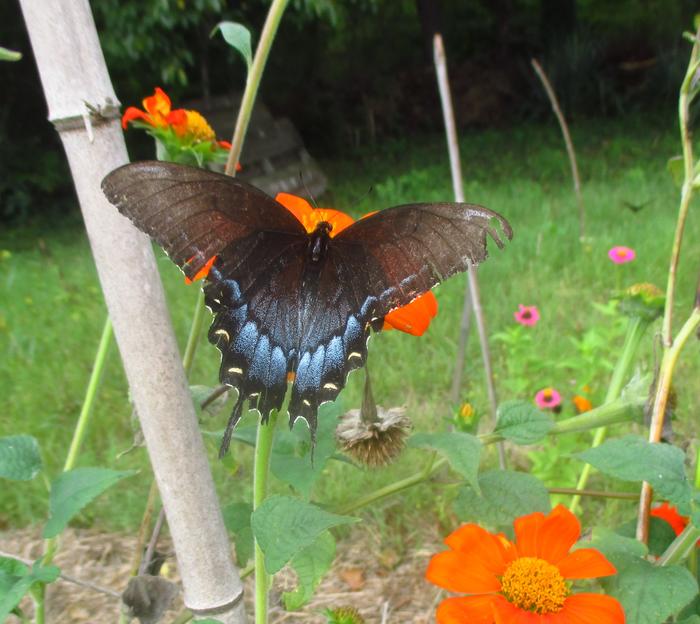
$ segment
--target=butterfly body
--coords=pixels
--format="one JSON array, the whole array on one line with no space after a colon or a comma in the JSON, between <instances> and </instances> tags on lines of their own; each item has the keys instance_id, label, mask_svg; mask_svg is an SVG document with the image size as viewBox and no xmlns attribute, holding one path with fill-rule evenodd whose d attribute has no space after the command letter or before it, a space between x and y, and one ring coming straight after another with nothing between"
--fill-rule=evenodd
<instances>
[{"instance_id":1,"label":"butterfly body","mask_svg":"<svg viewBox=\"0 0 700 624\"><path fill-rule=\"evenodd\" d=\"M286 208L254 187L220 174L163 162L129 164L112 172L103 180L103 189L109 200L141 229L157 241L191 279L215 256L204 285L205 301L215 316L207 337L221 352L220 381L238 389L239 395L221 448L224 453L245 400L266 419L272 409L281 409L291 378L290 425L300 416L308 422L313 438L319 404L336 399L350 371L365 365L370 327L381 328L381 321L391 310L403 306L451 275L485 259L487 235L501 247L502 242L491 221L498 223L508 239L513 235L506 220L488 209L470 204L415 204L390 208L356 222L341 231L334 231L331 223L322 220L309 232Z\"/></svg>"}]
</instances>

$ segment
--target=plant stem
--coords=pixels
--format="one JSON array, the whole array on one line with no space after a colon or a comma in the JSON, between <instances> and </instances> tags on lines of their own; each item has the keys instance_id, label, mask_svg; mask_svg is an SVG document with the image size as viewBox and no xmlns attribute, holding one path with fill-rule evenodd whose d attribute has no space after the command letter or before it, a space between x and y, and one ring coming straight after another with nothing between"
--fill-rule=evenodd
<instances>
[{"instance_id":1,"label":"plant stem","mask_svg":"<svg viewBox=\"0 0 700 624\"><path fill-rule=\"evenodd\" d=\"M70 470L74 467L88 427L95 403L97 391L104 372L105 364L112 336L112 324L108 315L104 325L82 407L65 462L63 472Z\"/></svg>"},{"instance_id":2,"label":"plant stem","mask_svg":"<svg viewBox=\"0 0 700 624\"><path fill-rule=\"evenodd\" d=\"M686 558L688 554L695 551L695 545L700 536L700 528L694 526L690 523L684 529L669 546L655 564L661 566L678 564Z\"/></svg>"},{"instance_id":3,"label":"plant stem","mask_svg":"<svg viewBox=\"0 0 700 624\"><path fill-rule=\"evenodd\" d=\"M700 326L700 307L695 307L674 340L672 346L665 351L659 372L656 386L651 418L649 438L649 442L659 442L661 436L668 398L675 366L679 356L688 339ZM644 482L641 489L637 526L637 539L646 543L648 536L649 513L652 495L652 491L648 482Z\"/></svg>"},{"instance_id":4,"label":"plant stem","mask_svg":"<svg viewBox=\"0 0 700 624\"><path fill-rule=\"evenodd\" d=\"M270 459L277 416L277 412L273 409L267 423L258 422L254 462L253 509L257 509L264 501L267 495L269 475ZM265 568L264 555L256 539L255 541L255 624L267 624L268 596L271 583L271 578L267 573Z\"/></svg>"},{"instance_id":5,"label":"plant stem","mask_svg":"<svg viewBox=\"0 0 700 624\"><path fill-rule=\"evenodd\" d=\"M698 64L698 38L700 34L700 29L696 34L687 71L681 86L679 98L679 125L684 164L684 180L681 192L681 198L678 217L674 236L669 269L662 332L663 343L666 348L670 348L672 341L672 317L675 293L676 275L685 223L693 191L694 166L692 142L689 124L691 97L691 86Z\"/></svg>"},{"instance_id":6,"label":"plant stem","mask_svg":"<svg viewBox=\"0 0 700 624\"><path fill-rule=\"evenodd\" d=\"M584 206L581 191L581 185L579 172L574 147L570 135L567 123L559 105L558 100L549 80L539 62L533 58L531 63L543 86L548 97L553 111L558 120L565 144L571 167L574 189L578 205L579 219L579 239L583 240L585 236L585 217Z\"/></svg>"},{"instance_id":7,"label":"plant stem","mask_svg":"<svg viewBox=\"0 0 700 624\"><path fill-rule=\"evenodd\" d=\"M267 15L253 61L248 73L245 90L242 98L231 143L232 143L225 169L227 175L235 175L236 165L239 161L258 89L271 47L273 42L281 19L289 0L273 0Z\"/></svg>"},{"instance_id":8,"label":"plant stem","mask_svg":"<svg viewBox=\"0 0 700 624\"><path fill-rule=\"evenodd\" d=\"M97 392L104 372L106 360L112 336L112 324L108 315L103 326L101 336L80 414L74 430L71 442L63 468L63 473L73 469L86 434L94 409ZM42 563L49 566L58 548L58 536L45 540Z\"/></svg>"},{"instance_id":9,"label":"plant stem","mask_svg":"<svg viewBox=\"0 0 700 624\"><path fill-rule=\"evenodd\" d=\"M186 376L189 378L193 364L196 351L204 324L205 313L204 298L204 293L201 287L198 291L196 302L184 355L183 356L183 366Z\"/></svg>"},{"instance_id":10,"label":"plant stem","mask_svg":"<svg viewBox=\"0 0 700 624\"><path fill-rule=\"evenodd\" d=\"M636 316L629 319L622 351L614 370L607 391L605 402L607 404L617 399L623 390L625 381L629 378L631 368L636 356L643 337L649 324L648 320ZM593 467L589 464L584 464L575 489L585 489ZM592 447L597 447L603 442L607 434L607 427L603 426L595 432ZM575 514L580 504L580 496L574 496L570 502L569 509Z\"/></svg>"}]
</instances>

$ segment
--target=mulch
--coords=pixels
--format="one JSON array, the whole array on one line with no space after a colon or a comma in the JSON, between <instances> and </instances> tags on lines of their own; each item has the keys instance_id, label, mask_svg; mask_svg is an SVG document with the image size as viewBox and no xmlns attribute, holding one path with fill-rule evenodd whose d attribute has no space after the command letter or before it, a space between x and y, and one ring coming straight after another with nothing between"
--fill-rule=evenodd
<instances>
[{"instance_id":1,"label":"mulch","mask_svg":"<svg viewBox=\"0 0 700 624\"><path fill-rule=\"evenodd\" d=\"M437 530L427 527L422 531L419 548L408 549L400 555L382 556L383 549L377 534L366 527L354 529L347 538L339 543L333 567L321 583L311 602L297 612L287 612L281 605L282 592L294 589L296 582L295 573L286 567L277 575L271 595L270 624L325 624L327 620L322 611L329 607L352 606L357 608L368 624L426 624L434 622L435 609L442 596L439 590L425 581L423 575L430 556L442 549ZM62 534L60 548L54 562L64 574L118 592L123 591L128 580L136 542L136 536L119 533L104 533L83 529L68 529ZM90 624L119 621L120 601L116 597L60 579L48 587L47 622L65 624ZM42 555L42 542L39 528L0 532L0 551L33 560ZM171 555L161 573L170 580L178 582L177 563ZM162 622L170 622L184 608L180 592ZM252 623L253 576L246 579L246 605ZM168 537L163 537L159 544L159 551L173 552ZM22 604L26 614L32 612L31 602L27 598ZM7 624L16 624L19 620L11 616Z\"/></svg>"}]
</instances>

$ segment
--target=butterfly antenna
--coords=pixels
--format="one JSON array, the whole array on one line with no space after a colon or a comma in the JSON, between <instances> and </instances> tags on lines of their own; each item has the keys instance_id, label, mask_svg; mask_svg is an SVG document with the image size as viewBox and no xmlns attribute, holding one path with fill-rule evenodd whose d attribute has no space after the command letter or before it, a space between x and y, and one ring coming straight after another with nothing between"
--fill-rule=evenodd
<instances>
[{"instance_id":1,"label":"butterfly antenna","mask_svg":"<svg viewBox=\"0 0 700 624\"><path fill-rule=\"evenodd\" d=\"M303 175L303 171L299 170L299 175L300 181L314 209L318 208L318 206L314 196L311 192L307 185Z\"/></svg>"},{"instance_id":2,"label":"butterfly antenna","mask_svg":"<svg viewBox=\"0 0 700 624\"><path fill-rule=\"evenodd\" d=\"M351 205L349 209L351 211L352 211L362 202L373 193L374 189L371 185L366 192L361 196L355 199L355 200Z\"/></svg>"}]
</instances>

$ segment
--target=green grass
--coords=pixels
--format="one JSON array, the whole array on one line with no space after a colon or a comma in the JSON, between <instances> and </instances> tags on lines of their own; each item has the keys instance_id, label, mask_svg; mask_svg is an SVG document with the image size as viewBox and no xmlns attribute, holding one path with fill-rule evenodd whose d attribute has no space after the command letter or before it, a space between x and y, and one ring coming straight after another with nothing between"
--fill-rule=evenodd
<instances>
[{"instance_id":1,"label":"green grass","mask_svg":"<svg viewBox=\"0 0 700 624\"><path fill-rule=\"evenodd\" d=\"M518 303L538 306L543 318L532 331L535 351L525 359L515 357L500 343L492 343L499 398L530 398L543 386L554 385L569 399L589 380L595 402L603 399L607 381L606 363L616 359L624 326L598 309L617 289L638 282L654 282L664 289L679 194L666 170L666 159L680 151L672 115L664 119L636 118L624 122L583 121L572 128L583 180L589 242L579 246L576 205L562 140L554 124L463 133L461 139L467 201L485 205L508 217L516 235L502 252L493 246L490 260L478 269L482 297L490 334L512 327ZM0 233L0 250L9 250L0 261L0 405L0 436L25 432L38 437L49 476L60 470L80 407L106 312L80 220L71 218L62 223L36 223ZM447 404L465 279L458 276L436 289L441 311L427 334L420 338L388 331L371 340L369 360L377 402L386 406L405 404L417 430L440 430L455 407ZM443 137L427 136L393 142L322 165L330 176L332 192L318 203L361 214L404 202L451 200L452 194ZM144 448L119 456L132 445L135 427L117 349L112 346L95 414L79 464L142 469L143 476L126 481L83 511L77 522L103 528L133 530L140 518L151 474ZM414 472L423 455L411 450L387 470L364 472L334 462L314 491L317 499L341 503ZM46 493L42 481L3 484L0 490L0 528L41 522L46 515ZM700 222L695 208L690 215L679 276L676 319L681 321L692 305L700 260ZM180 345L183 349L197 291L184 285L181 273L162 255L158 257ZM677 371L678 421L690 421L700 408L700 368L697 343L691 343ZM215 441L208 440L222 501L241 500L250 491L250 450L234 446L237 476L230 479L231 466L215 462ZM488 411L477 340L472 332L461 400L470 400L481 414ZM196 358L191 383L215 385L219 353L203 339ZM413 511L432 513L438 503L429 488L414 488L399 499ZM607 249L621 243L637 250L637 261L616 267L607 258ZM585 358L571 343L592 329L605 338ZM359 405L363 374L352 374L342 399L348 408ZM651 334L645 342L643 367L649 369L653 363ZM204 424L211 431L222 427L227 416L225 412ZM646 206L637 214L625 207L625 202Z\"/></svg>"}]
</instances>

